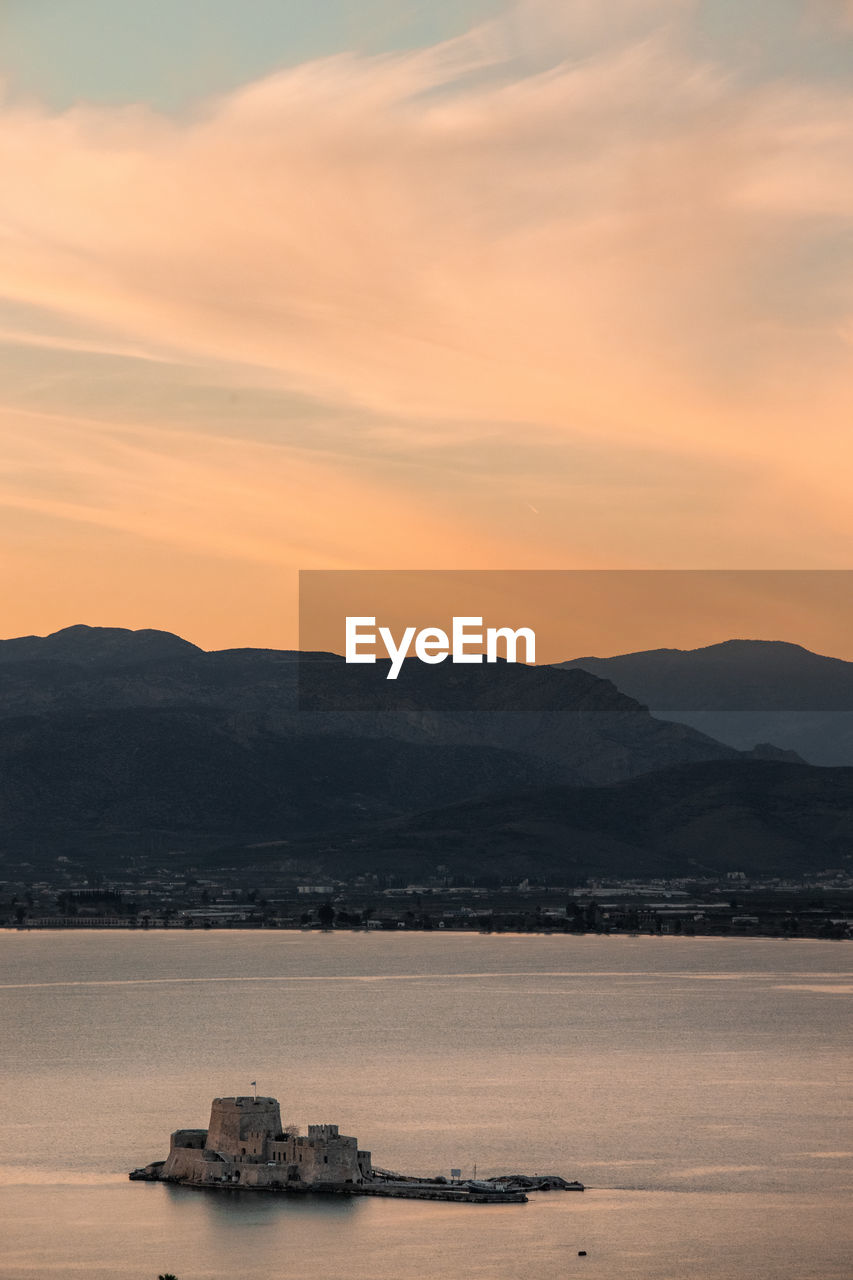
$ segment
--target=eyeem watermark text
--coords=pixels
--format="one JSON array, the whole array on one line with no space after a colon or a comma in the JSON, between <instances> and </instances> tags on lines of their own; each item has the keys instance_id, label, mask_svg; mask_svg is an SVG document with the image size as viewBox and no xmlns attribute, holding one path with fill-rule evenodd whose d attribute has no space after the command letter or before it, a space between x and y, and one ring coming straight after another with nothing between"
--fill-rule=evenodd
<instances>
[{"instance_id":1,"label":"eyeem watermark text","mask_svg":"<svg viewBox=\"0 0 853 1280\"><path fill-rule=\"evenodd\" d=\"M497 662L500 655L512 663L522 660L529 664L535 663L535 632L530 628L490 627L483 629L483 617L453 616L450 636L443 628L429 627L418 630L413 626L406 627L398 643L390 628L383 626L376 629L376 617L348 616L346 620L346 639L345 658L347 663L376 663L377 634L391 662L386 678L396 680L414 643L414 656L421 662L432 665L440 663L449 657L453 663L467 663ZM519 641L524 644L524 659L518 659ZM504 652L499 655L499 644Z\"/></svg>"}]
</instances>

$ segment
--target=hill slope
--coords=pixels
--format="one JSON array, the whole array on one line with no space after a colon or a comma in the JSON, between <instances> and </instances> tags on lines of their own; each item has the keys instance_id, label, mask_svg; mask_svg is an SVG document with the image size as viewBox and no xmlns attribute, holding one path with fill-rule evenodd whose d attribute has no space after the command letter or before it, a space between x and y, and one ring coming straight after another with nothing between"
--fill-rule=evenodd
<instances>
[{"instance_id":1,"label":"hill slope","mask_svg":"<svg viewBox=\"0 0 853 1280\"><path fill-rule=\"evenodd\" d=\"M750 640L733 640L695 650L659 649L603 658L585 657L558 664L561 669L582 669L613 682L621 691L647 705L654 715L679 721L744 751L756 743L769 742L794 751L811 763L825 765L853 765L853 663L816 654L795 644Z\"/></svg>"},{"instance_id":2,"label":"hill slope","mask_svg":"<svg viewBox=\"0 0 853 1280\"><path fill-rule=\"evenodd\" d=\"M554 787L449 806L357 834L356 839L332 848L328 842L306 842L305 850L317 854L331 872L360 867L367 858L372 866L400 869L415 875L433 871L440 862L455 873L546 876L556 883L575 884L592 875L631 876L697 876L741 870L751 875L791 875L833 867L850 868L853 841L853 771L757 761L736 763L716 762L679 766L614 785L595 788Z\"/></svg>"}]
</instances>

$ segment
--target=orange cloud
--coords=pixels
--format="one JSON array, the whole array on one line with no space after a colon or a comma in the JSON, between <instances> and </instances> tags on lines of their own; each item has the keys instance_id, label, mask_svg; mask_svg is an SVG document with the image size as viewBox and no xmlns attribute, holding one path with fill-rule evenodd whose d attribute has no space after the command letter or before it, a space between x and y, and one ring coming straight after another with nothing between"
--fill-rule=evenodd
<instances>
[{"instance_id":1,"label":"orange cloud","mask_svg":"<svg viewBox=\"0 0 853 1280\"><path fill-rule=\"evenodd\" d=\"M821 313L802 323L810 298L767 296L765 274L786 271L786 258L853 211L851 95L784 87L747 89L686 57L666 27L626 45L617 42L529 75L483 83L471 72L493 68L498 51L494 29L423 52L377 58L336 57L280 73L213 104L189 119L168 122L142 109L78 109L54 118L23 107L7 109L0 121L0 160L5 175L0 260L9 295L89 319L137 342L167 344L193 358L236 361L275 372L286 386L400 415L533 420L561 429L665 440L695 436L699 448L709 447L711 416L735 449L742 444L740 421L728 425L715 400L735 378L747 396L798 345L807 360L835 345L835 376L843 377L838 327L850 296L825 297Z\"/></svg>"},{"instance_id":2,"label":"orange cloud","mask_svg":"<svg viewBox=\"0 0 853 1280\"><path fill-rule=\"evenodd\" d=\"M851 285L838 266L853 205L853 95L847 89L781 81L757 86L686 51L679 3L561 4L521 4L504 19L431 49L380 57L337 56L281 72L173 120L140 108L85 107L52 116L33 104L0 109L0 269L7 298L56 317L54 332L5 325L6 343L193 365L213 383L279 388L363 417L338 427L328 453L279 449L255 440L251 418L234 441L214 440L172 415L130 439L121 424L20 424L10 404L5 422L17 468L3 479L0 501L21 510L169 539L185 549L295 565L486 563L701 563L828 564L849 560L849 405L853 399ZM430 478L429 464L463 436L483 448L479 473ZM501 450L548 438L551 460L513 478L492 468ZM572 450L580 444L611 458L598 480L575 482ZM645 451L671 479L657 484L622 474ZM371 444L373 456L351 449L350 432ZM367 508L355 541L349 531Z\"/></svg>"},{"instance_id":3,"label":"orange cloud","mask_svg":"<svg viewBox=\"0 0 853 1280\"><path fill-rule=\"evenodd\" d=\"M329 458L313 458L293 449L232 438L216 438L174 429L136 428L29 414L0 414L0 506L118 532L190 552L205 553L236 562L257 561L280 568L357 567L366 564L431 567L438 561L452 566L463 542L473 561L484 562L495 551L494 537L484 538L460 516L436 522L411 492L397 499L385 487ZM502 552L515 559L509 537Z\"/></svg>"}]
</instances>

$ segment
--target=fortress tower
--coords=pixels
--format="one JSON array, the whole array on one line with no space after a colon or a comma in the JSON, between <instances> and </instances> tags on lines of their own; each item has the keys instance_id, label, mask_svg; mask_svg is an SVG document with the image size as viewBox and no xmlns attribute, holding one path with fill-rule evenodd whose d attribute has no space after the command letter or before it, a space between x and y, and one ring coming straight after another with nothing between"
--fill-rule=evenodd
<instances>
[{"instance_id":1,"label":"fortress tower","mask_svg":"<svg viewBox=\"0 0 853 1280\"><path fill-rule=\"evenodd\" d=\"M282 1130L279 1102L274 1098L265 1097L238 1096L213 1099L205 1148L228 1156L251 1155L262 1156L265 1141L281 1136Z\"/></svg>"}]
</instances>

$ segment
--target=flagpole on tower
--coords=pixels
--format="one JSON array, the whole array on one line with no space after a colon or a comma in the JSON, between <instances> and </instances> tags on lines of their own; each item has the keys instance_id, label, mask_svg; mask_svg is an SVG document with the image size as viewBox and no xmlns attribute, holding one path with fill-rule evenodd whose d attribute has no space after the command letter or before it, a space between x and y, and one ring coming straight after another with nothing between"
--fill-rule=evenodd
<instances>
[{"instance_id":1,"label":"flagpole on tower","mask_svg":"<svg viewBox=\"0 0 853 1280\"><path fill-rule=\"evenodd\" d=\"M257 1101L257 1082L255 1081L250 1082L254 1092L254 1100Z\"/></svg>"}]
</instances>

